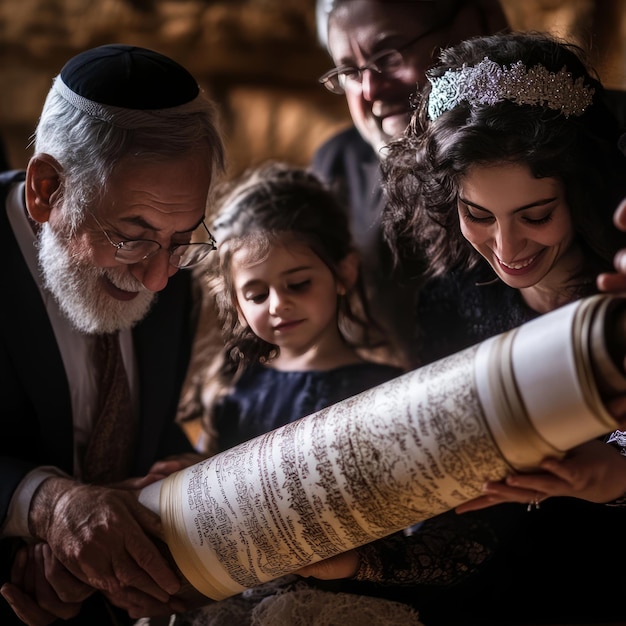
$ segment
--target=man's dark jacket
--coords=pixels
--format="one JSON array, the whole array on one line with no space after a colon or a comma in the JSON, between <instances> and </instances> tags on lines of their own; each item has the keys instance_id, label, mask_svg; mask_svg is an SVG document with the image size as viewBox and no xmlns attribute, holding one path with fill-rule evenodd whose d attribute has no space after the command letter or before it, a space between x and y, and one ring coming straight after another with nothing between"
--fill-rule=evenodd
<instances>
[{"instance_id":1,"label":"man's dark jacket","mask_svg":"<svg viewBox=\"0 0 626 626\"><path fill-rule=\"evenodd\" d=\"M8 220L6 208L6 197L11 181L24 180L24 172L13 171L0 174L0 247L4 256L2 281L4 293L0 307L0 515L0 524L4 521L12 494L24 475L37 466L53 465L73 475L73 429L70 393L61 356L37 285L30 274ZM146 318L135 327L132 332L139 375L140 410L140 433L133 470L135 476L144 474L155 461L172 454L193 451L186 435L174 421L181 388L189 362L193 333L191 275L181 270L171 278ZM112 624L108 614L111 608L98 607L94 613L62 624ZM4 626L23 624L13 613L4 600L0 598L0 623ZM0 543L0 584L6 578L9 564L9 540ZM98 603L102 599L96 594L88 604Z\"/></svg>"}]
</instances>

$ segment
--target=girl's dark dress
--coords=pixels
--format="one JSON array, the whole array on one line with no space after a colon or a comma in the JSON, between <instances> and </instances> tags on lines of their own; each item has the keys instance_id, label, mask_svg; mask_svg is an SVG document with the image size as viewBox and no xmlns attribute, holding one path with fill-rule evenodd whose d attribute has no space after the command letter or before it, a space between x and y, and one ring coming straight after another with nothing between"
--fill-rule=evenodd
<instances>
[{"instance_id":1,"label":"girl's dark dress","mask_svg":"<svg viewBox=\"0 0 626 626\"><path fill-rule=\"evenodd\" d=\"M402 369L372 362L362 362L325 371L281 371L260 365L254 365L247 368L232 390L215 408L214 422L218 435L218 446L221 451L265 433L385 382L400 375Z\"/></svg>"}]
</instances>

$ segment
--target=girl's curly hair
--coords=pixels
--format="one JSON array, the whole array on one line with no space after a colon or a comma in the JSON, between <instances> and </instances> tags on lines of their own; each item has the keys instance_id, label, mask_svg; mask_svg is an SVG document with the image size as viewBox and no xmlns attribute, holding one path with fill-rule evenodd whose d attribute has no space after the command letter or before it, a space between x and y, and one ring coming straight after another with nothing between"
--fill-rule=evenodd
<instances>
[{"instance_id":1,"label":"girl's curly hair","mask_svg":"<svg viewBox=\"0 0 626 626\"><path fill-rule=\"evenodd\" d=\"M214 216L211 229L217 241L218 252L203 269L208 280L209 296L214 300L225 348L206 370L201 390L205 425L209 429L211 422L210 407L225 393L248 364L268 361L278 355L279 348L257 337L248 326L240 322L231 269L233 255L244 248L251 261L263 260L273 245L290 245L291 241L308 246L327 266L337 280L341 281L339 270L341 262L355 250L351 237L347 212L334 193L310 170L278 162L271 161L245 171L240 177L217 186L212 197ZM385 342L384 334L369 313L364 283L358 275L355 284L347 289L345 295L338 296L337 321L344 340L355 347L376 347Z\"/></svg>"}]
</instances>

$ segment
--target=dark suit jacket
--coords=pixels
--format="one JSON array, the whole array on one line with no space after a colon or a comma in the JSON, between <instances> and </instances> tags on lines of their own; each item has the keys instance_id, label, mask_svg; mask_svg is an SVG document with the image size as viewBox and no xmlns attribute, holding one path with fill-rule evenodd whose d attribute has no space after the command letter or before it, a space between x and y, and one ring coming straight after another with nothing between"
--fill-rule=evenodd
<instances>
[{"instance_id":1,"label":"dark suit jacket","mask_svg":"<svg viewBox=\"0 0 626 626\"><path fill-rule=\"evenodd\" d=\"M351 127L334 135L318 148L313 157L312 168L327 184L331 184L339 194L347 207L353 236L360 250L380 254L380 226L383 204L379 167L380 162L378 156L369 144L365 142L355 127Z\"/></svg>"},{"instance_id":2,"label":"dark suit jacket","mask_svg":"<svg viewBox=\"0 0 626 626\"><path fill-rule=\"evenodd\" d=\"M5 206L7 180L23 180L24 172L13 172L0 175L0 248L4 255L2 282L5 294L0 307L0 518L4 520L12 493L26 473L37 466L53 465L73 474L73 427L69 387L59 350L38 289L29 272L9 223ZM133 476L145 473L153 462L170 454L192 451L192 447L184 433L174 421L181 387L189 361L193 334L191 278L189 273L180 271L171 278L147 317L133 329L133 340L138 364L140 391L140 435L136 453ZM1 611L7 607L2 600L0 604L0 624L11 624ZM8 557L0 553L0 570L6 569Z\"/></svg>"},{"instance_id":3,"label":"dark suit jacket","mask_svg":"<svg viewBox=\"0 0 626 626\"><path fill-rule=\"evenodd\" d=\"M605 92L605 99L609 108L616 118L623 132L626 131L626 90L621 90L607 89Z\"/></svg>"},{"instance_id":4,"label":"dark suit jacket","mask_svg":"<svg viewBox=\"0 0 626 626\"><path fill-rule=\"evenodd\" d=\"M351 231L357 248L361 253L362 271L368 293L370 307L376 319L384 329L396 352L404 354L404 359L412 365L415 360L413 344L415 322L414 303L416 284L412 277L419 273L419 266L398 268L394 267L391 251L382 236L381 221L384 207L379 158L370 145L364 141L355 127L351 127L333 136L318 148L313 157L311 168L338 193L348 212Z\"/></svg>"}]
</instances>

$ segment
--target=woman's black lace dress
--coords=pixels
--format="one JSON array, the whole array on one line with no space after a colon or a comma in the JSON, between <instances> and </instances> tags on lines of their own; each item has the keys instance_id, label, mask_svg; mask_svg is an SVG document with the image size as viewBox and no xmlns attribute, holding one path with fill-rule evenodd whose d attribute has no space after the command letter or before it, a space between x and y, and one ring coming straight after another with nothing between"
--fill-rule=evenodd
<instances>
[{"instance_id":1,"label":"woman's black lace dress","mask_svg":"<svg viewBox=\"0 0 626 626\"><path fill-rule=\"evenodd\" d=\"M362 566L358 577L376 582L371 593L387 588L386 597L403 600L416 607L425 626L483 624L587 624L623 620L626 616L617 599L626 587L626 569L616 574L612 564L617 556L612 547L626 527L626 508L608 507L570 498L553 498L545 501L538 510L526 511L526 505L511 503L460 515L450 511L417 525L409 537L394 536L361 548ZM493 278L493 273L483 265L473 273L455 274L430 282L420 293L417 309L416 339L418 362L424 365L464 349L536 318L538 314L527 306L518 291ZM595 286L590 286L589 295L594 293Z\"/></svg>"}]
</instances>

